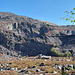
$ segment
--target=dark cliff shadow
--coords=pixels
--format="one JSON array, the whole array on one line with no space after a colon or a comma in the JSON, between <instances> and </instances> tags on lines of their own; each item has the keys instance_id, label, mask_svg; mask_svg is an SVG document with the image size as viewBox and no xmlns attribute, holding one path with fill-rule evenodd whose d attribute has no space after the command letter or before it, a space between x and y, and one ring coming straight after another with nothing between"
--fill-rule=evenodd
<instances>
[{"instance_id":1,"label":"dark cliff shadow","mask_svg":"<svg viewBox=\"0 0 75 75\"><path fill-rule=\"evenodd\" d=\"M62 42L62 43L61 47L67 49L72 49L75 45L75 35L66 35L64 36L60 36L59 38Z\"/></svg>"},{"instance_id":2,"label":"dark cliff shadow","mask_svg":"<svg viewBox=\"0 0 75 75\"><path fill-rule=\"evenodd\" d=\"M0 45L4 45L2 46L7 47L6 44L8 39L6 38L4 34L0 32Z\"/></svg>"},{"instance_id":3,"label":"dark cliff shadow","mask_svg":"<svg viewBox=\"0 0 75 75\"><path fill-rule=\"evenodd\" d=\"M53 46L42 43L34 41L31 41L27 42L23 44L18 44L18 42L15 46L15 48L17 51L21 51L21 55L23 56L24 55L35 56L39 54L50 55L51 55L50 50L52 47Z\"/></svg>"}]
</instances>

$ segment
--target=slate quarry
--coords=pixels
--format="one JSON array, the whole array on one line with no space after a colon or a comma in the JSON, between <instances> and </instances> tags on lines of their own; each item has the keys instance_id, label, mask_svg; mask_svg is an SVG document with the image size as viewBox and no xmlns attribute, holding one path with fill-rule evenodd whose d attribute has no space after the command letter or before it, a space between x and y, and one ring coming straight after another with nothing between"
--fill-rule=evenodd
<instances>
[{"instance_id":1,"label":"slate quarry","mask_svg":"<svg viewBox=\"0 0 75 75\"><path fill-rule=\"evenodd\" d=\"M75 27L74 25L60 26L56 25L56 24L44 21L34 19L24 16L19 16L12 13L6 12L0 12L0 44L1 48L0 49L2 49L2 46L8 49L9 51L6 52L12 51L16 51L15 52L22 56L27 55L31 56L35 56L39 54L50 55L51 55L51 52L50 51L53 46L53 44L59 45L56 47L54 47L58 50L60 50L60 52L71 51L74 55L75 49Z\"/></svg>"}]
</instances>

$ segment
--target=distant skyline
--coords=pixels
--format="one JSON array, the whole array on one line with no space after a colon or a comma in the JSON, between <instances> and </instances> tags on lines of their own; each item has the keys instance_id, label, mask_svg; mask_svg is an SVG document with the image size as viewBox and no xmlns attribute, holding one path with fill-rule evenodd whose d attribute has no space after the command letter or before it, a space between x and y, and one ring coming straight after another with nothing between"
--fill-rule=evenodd
<instances>
[{"instance_id":1,"label":"distant skyline","mask_svg":"<svg viewBox=\"0 0 75 75\"><path fill-rule=\"evenodd\" d=\"M65 11L71 11L74 7L75 9L75 0L0 0L0 12L9 12L13 13L17 15L25 16L35 19L46 21L54 23L58 25L72 25L72 23L68 21L62 20L60 20L60 17L62 17L66 15L64 12Z\"/></svg>"}]
</instances>

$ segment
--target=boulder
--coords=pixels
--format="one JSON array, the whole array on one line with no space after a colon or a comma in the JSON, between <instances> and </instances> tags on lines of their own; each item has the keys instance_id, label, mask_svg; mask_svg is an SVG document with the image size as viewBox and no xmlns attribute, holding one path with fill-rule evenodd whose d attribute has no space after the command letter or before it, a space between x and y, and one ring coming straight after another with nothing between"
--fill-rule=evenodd
<instances>
[{"instance_id":1,"label":"boulder","mask_svg":"<svg viewBox=\"0 0 75 75\"><path fill-rule=\"evenodd\" d=\"M26 72L27 71L27 67L25 68L24 68L19 72Z\"/></svg>"},{"instance_id":2,"label":"boulder","mask_svg":"<svg viewBox=\"0 0 75 75\"><path fill-rule=\"evenodd\" d=\"M41 69L37 69L36 72L39 72L40 70Z\"/></svg>"},{"instance_id":3,"label":"boulder","mask_svg":"<svg viewBox=\"0 0 75 75\"><path fill-rule=\"evenodd\" d=\"M62 66L57 66L57 67L60 71L62 68Z\"/></svg>"},{"instance_id":4,"label":"boulder","mask_svg":"<svg viewBox=\"0 0 75 75\"><path fill-rule=\"evenodd\" d=\"M57 72L55 71L52 72L55 74L57 74Z\"/></svg>"},{"instance_id":5,"label":"boulder","mask_svg":"<svg viewBox=\"0 0 75 75\"><path fill-rule=\"evenodd\" d=\"M32 68L36 68L36 65L32 67Z\"/></svg>"},{"instance_id":6,"label":"boulder","mask_svg":"<svg viewBox=\"0 0 75 75\"><path fill-rule=\"evenodd\" d=\"M73 65L72 64L68 64L68 67L73 68Z\"/></svg>"},{"instance_id":7,"label":"boulder","mask_svg":"<svg viewBox=\"0 0 75 75\"><path fill-rule=\"evenodd\" d=\"M38 66L45 66L44 63L42 63Z\"/></svg>"}]
</instances>

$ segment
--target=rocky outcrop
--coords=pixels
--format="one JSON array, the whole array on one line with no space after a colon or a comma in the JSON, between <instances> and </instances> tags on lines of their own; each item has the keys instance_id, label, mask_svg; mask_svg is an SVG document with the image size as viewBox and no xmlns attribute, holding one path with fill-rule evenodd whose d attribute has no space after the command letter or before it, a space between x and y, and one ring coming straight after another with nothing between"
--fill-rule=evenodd
<instances>
[{"instance_id":1,"label":"rocky outcrop","mask_svg":"<svg viewBox=\"0 0 75 75\"><path fill-rule=\"evenodd\" d=\"M19 54L24 55L36 55L41 53L47 55L51 55L50 50L53 46L53 44L59 45L57 47L62 53L65 49L65 51L68 50L74 50L75 48L75 32L74 27L73 25L63 26L59 26L55 24L48 22L38 20L34 19L24 16L19 16L12 13L0 12L0 45L4 46L5 47L9 50L21 51L21 53Z\"/></svg>"},{"instance_id":2,"label":"rocky outcrop","mask_svg":"<svg viewBox=\"0 0 75 75\"><path fill-rule=\"evenodd\" d=\"M18 56L18 53L12 50L9 50L1 45L0 46L0 54L5 54L11 56Z\"/></svg>"}]
</instances>

